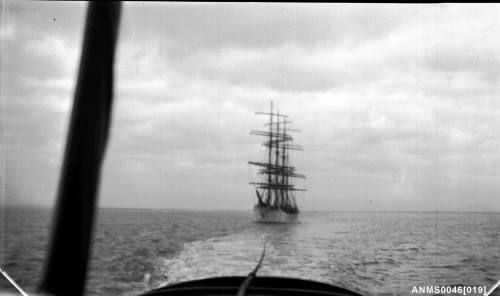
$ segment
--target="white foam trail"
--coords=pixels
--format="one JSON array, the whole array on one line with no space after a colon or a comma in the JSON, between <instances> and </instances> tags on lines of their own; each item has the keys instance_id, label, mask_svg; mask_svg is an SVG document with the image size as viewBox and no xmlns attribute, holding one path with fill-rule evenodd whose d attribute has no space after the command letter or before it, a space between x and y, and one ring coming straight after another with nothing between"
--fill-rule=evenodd
<instances>
[{"instance_id":1,"label":"white foam trail","mask_svg":"<svg viewBox=\"0 0 500 296\"><path fill-rule=\"evenodd\" d=\"M183 281L203 278L207 277L236 275L245 276L253 269L261 254L264 241L267 241L266 248L266 255L262 267L259 271L259 275L267 275L296 277L327 281L323 268L319 266L328 256L323 250L317 248L309 241L300 241L301 247L297 249L296 242L289 242L288 240L276 241L267 234L262 235L261 231L248 231L243 233L234 234L185 244L183 249L175 258L162 258L159 263L161 267L159 272L165 275L167 279L162 285Z\"/></svg>"},{"instance_id":2,"label":"white foam trail","mask_svg":"<svg viewBox=\"0 0 500 296\"><path fill-rule=\"evenodd\" d=\"M205 240L192 242L185 245L180 254L173 258L167 259L162 259L164 267L162 271L167 277L167 284L181 281L213 276L221 276L235 274L243 275L249 272L255 264L255 258L258 259L261 248L261 244L260 239L245 239L243 236L237 235L218 238L213 238Z\"/></svg>"}]
</instances>

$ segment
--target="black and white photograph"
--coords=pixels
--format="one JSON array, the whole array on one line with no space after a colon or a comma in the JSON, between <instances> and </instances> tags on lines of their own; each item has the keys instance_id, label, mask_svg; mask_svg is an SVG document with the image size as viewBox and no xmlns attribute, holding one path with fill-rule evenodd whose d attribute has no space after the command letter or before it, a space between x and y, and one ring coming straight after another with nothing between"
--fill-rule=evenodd
<instances>
[{"instance_id":1,"label":"black and white photograph","mask_svg":"<svg viewBox=\"0 0 500 296\"><path fill-rule=\"evenodd\" d=\"M500 296L500 4L278 3L67 1L0 1L0 295L90 296L251 295L421 296L425 295Z\"/></svg>"}]
</instances>

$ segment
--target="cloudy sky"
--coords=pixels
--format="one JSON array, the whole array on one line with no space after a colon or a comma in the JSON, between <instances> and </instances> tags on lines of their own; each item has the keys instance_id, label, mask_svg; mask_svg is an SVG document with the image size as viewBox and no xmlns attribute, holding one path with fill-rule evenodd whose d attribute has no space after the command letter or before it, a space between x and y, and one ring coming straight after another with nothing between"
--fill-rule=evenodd
<instances>
[{"instance_id":1,"label":"cloudy sky","mask_svg":"<svg viewBox=\"0 0 500 296\"><path fill-rule=\"evenodd\" d=\"M116 67L116 89L112 131L102 176L100 205L107 207L217 209L250 209L255 201L254 192L248 182L256 180L255 171L246 161L264 158L260 139L249 135L249 130L260 128L266 119L255 116L254 111L266 111L272 99L281 112L288 113L301 133L295 136L296 142L304 146L304 151L292 154L292 162L309 178L298 183L309 190L298 195L300 207L311 210L500 210L500 5L446 5L261 4L128 3L123 8ZM16 2L5 2L0 36L2 60L1 108L6 204L53 206L79 59L86 4L55 2Z\"/></svg>"}]
</instances>

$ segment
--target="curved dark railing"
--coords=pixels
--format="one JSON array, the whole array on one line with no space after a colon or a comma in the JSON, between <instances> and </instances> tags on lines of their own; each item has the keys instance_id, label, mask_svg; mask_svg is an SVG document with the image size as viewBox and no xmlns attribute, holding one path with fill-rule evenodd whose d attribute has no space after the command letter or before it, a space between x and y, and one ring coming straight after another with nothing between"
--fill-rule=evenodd
<instances>
[{"instance_id":1,"label":"curved dark railing","mask_svg":"<svg viewBox=\"0 0 500 296\"><path fill-rule=\"evenodd\" d=\"M317 296L361 296L360 294L346 289L314 281L300 279L280 277L254 277L252 284L246 291L247 296L257 295L290 296L302 296L306 295ZM195 296L236 295L241 284L246 278L242 276L235 276L233 277L216 277L184 282L171 285L147 292L141 296L173 296L186 295Z\"/></svg>"}]
</instances>

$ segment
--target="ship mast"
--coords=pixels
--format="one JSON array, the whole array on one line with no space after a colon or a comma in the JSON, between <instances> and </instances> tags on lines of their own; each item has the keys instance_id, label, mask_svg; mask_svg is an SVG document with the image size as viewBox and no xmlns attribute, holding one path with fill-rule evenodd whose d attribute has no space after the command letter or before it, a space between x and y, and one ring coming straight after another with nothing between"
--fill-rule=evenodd
<instances>
[{"instance_id":1,"label":"ship mast","mask_svg":"<svg viewBox=\"0 0 500 296\"><path fill-rule=\"evenodd\" d=\"M263 182L253 182L249 184L256 185L259 202L264 204L262 205L282 209L288 212L295 213L298 211L293 193L295 191L305 191L305 189L296 188L293 184L290 183L291 178L305 178L305 175L296 173L294 167L289 164L289 150L302 150L302 146L290 144L294 140L288 132L300 130L287 128L287 124L291 123L288 116L277 111L274 113L273 104L271 101L270 112L256 112L257 115L269 115L269 122L265 124L269 126L268 131L256 130L251 131L252 135L266 136L267 140L263 144L267 150L267 162L260 162L250 161L249 164L261 167L259 174L263 176ZM265 196L265 201L261 201L261 196ZM258 191L261 190L261 195Z\"/></svg>"},{"instance_id":2,"label":"ship mast","mask_svg":"<svg viewBox=\"0 0 500 296\"><path fill-rule=\"evenodd\" d=\"M269 143L272 143L273 139L272 135L273 117L273 103L271 100L270 105L270 111L269 116L270 114L269 134ZM272 151L271 147L269 147L268 152L268 161L269 167L271 167L272 161ZM267 204L270 204L271 198L271 190L268 189L267 192ZM270 174L268 174L268 183L270 184L272 180L271 181L272 175Z\"/></svg>"}]
</instances>

